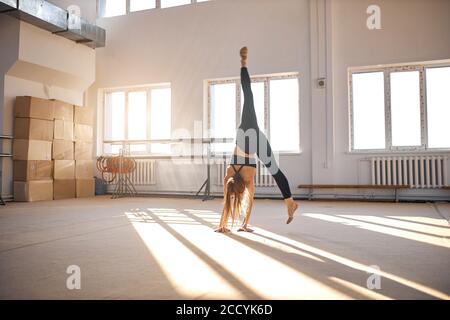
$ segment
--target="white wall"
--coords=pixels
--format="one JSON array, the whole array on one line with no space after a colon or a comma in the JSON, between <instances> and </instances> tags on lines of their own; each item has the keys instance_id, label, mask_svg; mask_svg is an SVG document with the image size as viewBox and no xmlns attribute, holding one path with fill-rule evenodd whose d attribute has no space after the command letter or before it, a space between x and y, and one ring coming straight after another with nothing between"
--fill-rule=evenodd
<instances>
[{"instance_id":1,"label":"white wall","mask_svg":"<svg viewBox=\"0 0 450 320\"><path fill-rule=\"evenodd\" d=\"M97 88L104 88L170 82L172 89L172 130L183 128L193 131L195 121L203 121L203 81L207 79L239 76L240 66L238 50L246 44L250 51L249 71L253 74L265 74L296 71L301 73L301 115L302 119L301 140L303 154L283 157L280 161L281 166L290 178L292 190L300 182L310 182L310 159L308 155L310 151L310 103L309 0L215 0L208 2L166 9L137 12L124 16L100 19L96 23L107 30L107 47L97 49L97 71L95 85L90 89L89 104L94 105L97 100ZM158 185L153 189L183 192L192 192L199 188L205 177L204 166L179 165L163 162L158 164ZM179 175L183 175L183 183L179 181ZM275 189L266 191L279 193Z\"/></svg>"},{"instance_id":2,"label":"white wall","mask_svg":"<svg viewBox=\"0 0 450 320\"><path fill-rule=\"evenodd\" d=\"M253 75L297 71L301 73L301 88L300 93L301 155L281 156L280 164L289 179L294 193L300 193L296 186L301 183L346 184L370 183L368 168L360 160L368 155L348 154L348 103L347 68L358 66L450 58L450 1L444 0L275 0L215 0L209 2L160 10L138 12L123 16L99 19L98 24L107 30L107 46L97 50L96 82L89 91L89 105L97 106L98 89L104 88L170 82L172 86L173 104L173 129L184 128L192 130L194 121L203 119L203 81L207 79L239 76L238 48L246 44L250 50L249 70ZM158 184L151 191L194 192L205 179L204 166L175 166L170 163L160 162L158 172ZM382 29L371 31L366 28L367 8L371 3L381 6ZM327 89L316 88L315 80L321 77L327 78ZM279 191L274 188L258 191L278 195ZM178 179L181 174L183 182Z\"/></svg>"},{"instance_id":3,"label":"white wall","mask_svg":"<svg viewBox=\"0 0 450 320\"><path fill-rule=\"evenodd\" d=\"M335 153L332 162L333 174L328 183L354 184L359 183L365 184L371 182L364 178L364 168L358 169L359 160L371 155L357 155L348 153L349 147L348 95L347 71L349 67L446 59L450 59L450 1L444 0L376 0L341 0L327 2L331 5L332 47L332 67L333 97L332 103L326 108L334 120L333 124ZM366 20L368 16L365 12L369 4L378 4L381 9L381 30L369 30L366 26ZM358 170L362 175L358 179Z\"/></svg>"}]
</instances>

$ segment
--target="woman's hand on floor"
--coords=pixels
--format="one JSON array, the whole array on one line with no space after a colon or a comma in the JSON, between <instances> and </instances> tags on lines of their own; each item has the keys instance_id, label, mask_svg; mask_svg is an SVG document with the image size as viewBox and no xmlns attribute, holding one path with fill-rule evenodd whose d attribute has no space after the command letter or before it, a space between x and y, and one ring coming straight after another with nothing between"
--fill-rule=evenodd
<instances>
[{"instance_id":1,"label":"woman's hand on floor","mask_svg":"<svg viewBox=\"0 0 450 320\"><path fill-rule=\"evenodd\" d=\"M243 226L239 228L238 231L239 232L254 232L254 230L250 228L247 227L247 226Z\"/></svg>"},{"instance_id":2,"label":"woman's hand on floor","mask_svg":"<svg viewBox=\"0 0 450 320\"><path fill-rule=\"evenodd\" d=\"M225 227L219 227L213 231L221 233L227 233L231 231L231 230Z\"/></svg>"}]
</instances>

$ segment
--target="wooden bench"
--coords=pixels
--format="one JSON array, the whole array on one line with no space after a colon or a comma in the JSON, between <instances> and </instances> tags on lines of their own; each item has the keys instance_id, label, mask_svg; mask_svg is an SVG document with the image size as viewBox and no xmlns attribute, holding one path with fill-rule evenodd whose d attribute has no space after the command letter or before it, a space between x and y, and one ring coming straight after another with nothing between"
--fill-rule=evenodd
<instances>
[{"instance_id":1,"label":"wooden bench","mask_svg":"<svg viewBox=\"0 0 450 320\"><path fill-rule=\"evenodd\" d=\"M409 185L342 185L320 184L313 184L311 185L298 185L298 188L303 189L309 189L308 199L311 200L313 195L313 190L316 189L382 189L386 190L393 189L395 193L395 202L398 202L398 190L403 189L409 189L412 187Z\"/></svg>"}]
</instances>

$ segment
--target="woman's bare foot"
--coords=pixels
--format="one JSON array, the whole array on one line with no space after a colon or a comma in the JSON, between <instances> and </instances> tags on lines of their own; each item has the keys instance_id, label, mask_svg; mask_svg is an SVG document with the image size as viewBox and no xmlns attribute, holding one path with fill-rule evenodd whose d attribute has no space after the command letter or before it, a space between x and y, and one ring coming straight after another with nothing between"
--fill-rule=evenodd
<instances>
[{"instance_id":1,"label":"woman's bare foot","mask_svg":"<svg viewBox=\"0 0 450 320\"><path fill-rule=\"evenodd\" d=\"M231 230L225 227L220 227L214 230L216 232L223 233L227 233L231 231Z\"/></svg>"},{"instance_id":2,"label":"woman's bare foot","mask_svg":"<svg viewBox=\"0 0 450 320\"><path fill-rule=\"evenodd\" d=\"M285 199L285 201L288 211L288 218L286 222L286 224L288 224L292 222L294 218L294 214L295 212L298 208L298 204L294 201L292 197L291 198Z\"/></svg>"},{"instance_id":3,"label":"woman's bare foot","mask_svg":"<svg viewBox=\"0 0 450 320\"><path fill-rule=\"evenodd\" d=\"M239 232L254 232L254 230L250 228L247 227L247 226L243 226L239 228L238 231Z\"/></svg>"},{"instance_id":4,"label":"woman's bare foot","mask_svg":"<svg viewBox=\"0 0 450 320\"><path fill-rule=\"evenodd\" d=\"M248 52L248 48L245 46L240 49L240 53L241 59L246 60L247 58Z\"/></svg>"},{"instance_id":5,"label":"woman's bare foot","mask_svg":"<svg viewBox=\"0 0 450 320\"><path fill-rule=\"evenodd\" d=\"M241 65L242 67L246 67L248 54L248 49L247 47L243 47L240 49Z\"/></svg>"}]
</instances>

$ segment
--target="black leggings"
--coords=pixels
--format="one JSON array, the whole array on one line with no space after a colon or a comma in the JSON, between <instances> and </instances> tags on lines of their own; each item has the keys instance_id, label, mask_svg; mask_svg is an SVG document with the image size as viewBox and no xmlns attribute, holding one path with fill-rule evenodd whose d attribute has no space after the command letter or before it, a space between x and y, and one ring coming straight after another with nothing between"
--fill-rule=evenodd
<instances>
[{"instance_id":1,"label":"black leggings","mask_svg":"<svg viewBox=\"0 0 450 320\"><path fill-rule=\"evenodd\" d=\"M267 168L276 182L283 196L283 200L292 196L287 178L281 170L279 169L277 161L267 138L263 132L261 132L258 126L254 105L250 76L246 67L241 67L241 83L244 94L244 103L242 112L241 123L237 131L236 144L241 150L248 154L256 153L258 157Z\"/></svg>"}]
</instances>

